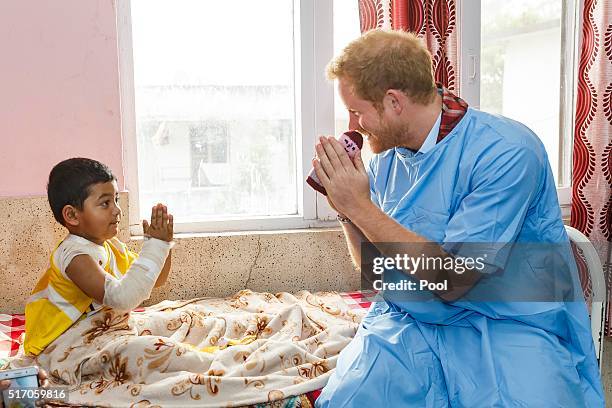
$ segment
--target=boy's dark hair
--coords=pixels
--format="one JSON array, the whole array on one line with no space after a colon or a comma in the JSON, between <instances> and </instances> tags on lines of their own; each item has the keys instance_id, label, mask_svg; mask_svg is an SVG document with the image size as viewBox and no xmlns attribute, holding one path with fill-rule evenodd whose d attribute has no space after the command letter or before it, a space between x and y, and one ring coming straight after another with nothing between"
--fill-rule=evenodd
<instances>
[{"instance_id":1,"label":"boy's dark hair","mask_svg":"<svg viewBox=\"0 0 612 408\"><path fill-rule=\"evenodd\" d=\"M71 205L82 211L84 202L89 195L91 186L98 183L102 183L116 180L110 169L102 163L95 160L84 158L72 158L63 161L54 166L50 173L47 188L48 200L53 213L54 217L60 224L65 225L62 213L63 208L67 205Z\"/></svg>"}]
</instances>

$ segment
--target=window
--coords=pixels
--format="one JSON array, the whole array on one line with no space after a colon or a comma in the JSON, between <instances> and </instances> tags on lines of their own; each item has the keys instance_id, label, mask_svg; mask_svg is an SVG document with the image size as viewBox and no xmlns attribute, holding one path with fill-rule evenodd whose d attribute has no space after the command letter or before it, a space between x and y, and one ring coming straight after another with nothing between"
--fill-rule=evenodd
<instances>
[{"instance_id":1,"label":"window","mask_svg":"<svg viewBox=\"0 0 612 408\"><path fill-rule=\"evenodd\" d=\"M359 33L358 1L290 0L279 2L176 0L133 0L117 3L119 35L123 138L125 143L126 185L130 192L130 219L137 220L147 217L151 206L160 201L167 203L175 215L176 232L196 232L295 228L322 225L336 216L325 199L306 186L303 180L310 169L316 136L342 133L347 127L347 114L331 83L323 76L327 62ZM570 151L573 128L573 82L576 48L576 9L561 0L463 0L460 5L461 93L471 105L527 123L544 141L559 187L561 203L569 203ZM131 233L141 234L140 224L134 221Z\"/></svg>"},{"instance_id":2,"label":"window","mask_svg":"<svg viewBox=\"0 0 612 408\"><path fill-rule=\"evenodd\" d=\"M577 11L573 3L561 0L515 0L511 2L503 0L464 0L461 4L461 59L462 93L471 105L492 113L500 114L524 123L536 133L545 145L559 191L562 204L569 204L569 194L571 159L571 144L573 133L573 80L576 63Z\"/></svg>"},{"instance_id":3,"label":"window","mask_svg":"<svg viewBox=\"0 0 612 408\"><path fill-rule=\"evenodd\" d=\"M324 69L334 52L334 34L349 42L334 27L334 3L314 0L255 2L248 0L221 2L194 0L132 0L118 3L118 16L123 127L126 161L126 184L130 192L130 218L136 220L148 217L151 205L165 201L175 216L175 231L194 232L290 228L326 225L324 221L335 218L326 201L305 185L304 180L311 166L316 135L334 133L334 88L324 77ZM357 2L335 1L336 5L350 2L355 14L351 18L358 36ZM134 222L130 232L140 235L141 227Z\"/></svg>"}]
</instances>

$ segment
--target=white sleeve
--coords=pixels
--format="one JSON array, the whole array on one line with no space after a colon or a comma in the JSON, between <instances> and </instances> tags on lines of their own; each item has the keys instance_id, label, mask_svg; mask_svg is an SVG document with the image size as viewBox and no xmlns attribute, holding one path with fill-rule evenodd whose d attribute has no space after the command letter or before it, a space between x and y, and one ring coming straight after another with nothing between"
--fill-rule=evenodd
<instances>
[{"instance_id":1,"label":"white sleeve","mask_svg":"<svg viewBox=\"0 0 612 408\"><path fill-rule=\"evenodd\" d=\"M101 246L101 250L92 245L88 245L83 243L70 240L64 240L58 248L55 254L54 261L61 273L65 278L69 279L66 273L66 269L74 258L79 255L89 255L96 263L105 262L105 252Z\"/></svg>"},{"instance_id":2,"label":"white sleeve","mask_svg":"<svg viewBox=\"0 0 612 408\"><path fill-rule=\"evenodd\" d=\"M132 264L125 275L118 279L108 274L105 278L105 292L103 301L104 305L111 307L118 310L130 310L135 308L146 299L148 299L156 281L162 269L173 243L152 238L145 241L138 257Z\"/></svg>"}]
</instances>

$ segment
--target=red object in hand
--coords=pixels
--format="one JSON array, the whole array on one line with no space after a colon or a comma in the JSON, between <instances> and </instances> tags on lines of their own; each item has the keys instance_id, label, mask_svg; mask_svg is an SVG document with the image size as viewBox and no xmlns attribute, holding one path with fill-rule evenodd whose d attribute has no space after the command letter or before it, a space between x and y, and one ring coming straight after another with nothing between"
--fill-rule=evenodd
<instances>
[{"instance_id":1,"label":"red object in hand","mask_svg":"<svg viewBox=\"0 0 612 408\"><path fill-rule=\"evenodd\" d=\"M342 134L337 140L341 143L351 159L360 151L363 145L363 137L359 132L355 131L349 131ZM316 175L314 168L312 168L308 175L306 182L314 189L322 194L327 196L327 192Z\"/></svg>"}]
</instances>

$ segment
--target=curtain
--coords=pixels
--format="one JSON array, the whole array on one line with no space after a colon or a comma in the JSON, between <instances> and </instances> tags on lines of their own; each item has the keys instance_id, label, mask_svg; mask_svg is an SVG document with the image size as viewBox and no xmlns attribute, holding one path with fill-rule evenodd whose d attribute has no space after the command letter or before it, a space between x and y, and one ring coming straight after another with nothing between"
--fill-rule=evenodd
<instances>
[{"instance_id":1,"label":"curtain","mask_svg":"<svg viewBox=\"0 0 612 408\"><path fill-rule=\"evenodd\" d=\"M612 309L610 305L612 298L612 109L612 3L604 0L584 0L581 11L582 18L580 55L578 71L575 127L573 155L571 225L585 234L595 246L601 258L607 283L608 301L605 335L612 336Z\"/></svg>"},{"instance_id":2,"label":"curtain","mask_svg":"<svg viewBox=\"0 0 612 408\"><path fill-rule=\"evenodd\" d=\"M362 32L375 28L390 28L413 32L423 40L432 55L435 80L457 95L459 91L459 81L458 46L456 0L359 0L360 24Z\"/></svg>"}]
</instances>

